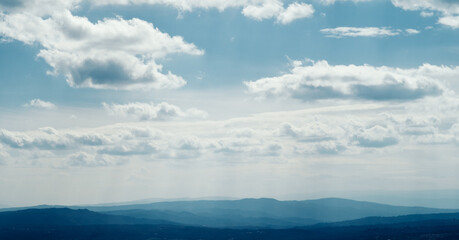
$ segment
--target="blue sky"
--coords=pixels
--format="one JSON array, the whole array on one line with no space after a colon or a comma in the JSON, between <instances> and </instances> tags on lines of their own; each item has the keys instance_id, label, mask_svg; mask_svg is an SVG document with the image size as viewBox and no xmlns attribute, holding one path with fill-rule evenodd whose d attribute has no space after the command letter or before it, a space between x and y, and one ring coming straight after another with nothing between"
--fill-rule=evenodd
<instances>
[{"instance_id":1,"label":"blue sky","mask_svg":"<svg viewBox=\"0 0 459 240\"><path fill-rule=\"evenodd\" d=\"M344 191L457 189L458 166L455 161L459 139L459 66L459 3L445 0L420 2L408 0L326 1L243 0L230 2L216 0L200 1L136 1L35 0L0 3L0 174L0 190L10 193L0 199L1 204L16 205L45 203L68 204L121 201L152 197L202 197L206 196L299 198L323 191L330 195Z\"/></svg>"}]
</instances>

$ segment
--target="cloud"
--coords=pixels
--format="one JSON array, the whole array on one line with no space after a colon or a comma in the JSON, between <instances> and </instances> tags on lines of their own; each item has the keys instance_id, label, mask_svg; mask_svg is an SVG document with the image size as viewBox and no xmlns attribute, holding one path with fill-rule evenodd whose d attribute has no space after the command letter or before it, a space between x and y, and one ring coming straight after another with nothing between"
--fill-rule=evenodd
<instances>
[{"instance_id":1,"label":"cloud","mask_svg":"<svg viewBox=\"0 0 459 240\"><path fill-rule=\"evenodd\" d=\"M411 35L419 34L421 32L419 30L415 29L406 29L405 32Z\"/></svg>"},{"instance_id":2,"label":"cloud","mask_svg":"<svg viewBox=\"0 0 459 240\"><path fill-rule=\"evenodd\" d=\"M29 148L50 149L54 149L58 150L67 148L69 146L69 142L65 139L63 139L58 135L54 132L49 132L47 127L46 129L42 129L31 133L17 132L9 131L4 129L0 129L0 142L13 148L23 148L27 149Z\"/></svg>"},{"instance_id":3,"label":"cloud","mask_svg":"<svg viewBox=\"0 0 459 240\"><path fill-rule=\"evenodd\" d=\"M266 19L274 18L279 15L282 11L284 11L283 3L279 1L267 1L260 5L249 5L243 8L242 13L244 16L252 18L259 21Z\"/></svg>"},{"instance_id":4,"label":"cloud","mask_svg":"<svg viewBox=\"0 0 459 240\"><path fill-rule=\"evenodd\" d=\"M65 10L73 10L78 8L81 0L1 0L0 5L2 7L2 11L11 12L11 13L26 12L38 16L46 16L58 12Z\"/></svg>"},{"instance_id":5,"label":"cloud","mask_svg":"<svg viewBox=\"0 0 459 240\"><path fill-rule=\"evenodd\" d=\"M427 18L427 17L431 17L435 14L432 12L431 12L422 11L420 14L421 16Z\"/></svg>"},{"instance_id":6,"label":"cloud","mask_svg":"<svg viewBox=\"0 0 459 240\"><path fill-rule=\"evenodd\" d=\"M285 10L281 12L277 18L278 22L282 23L283 24L287 24L292 22L295 20L303 18L307 18L313 16L315 10L314 9L311 4L301 3L295 3L297 2L290 4Z\"/></svg>"},{"instance_id":7,"label":"cloud","mask_svg":"<svg viewBox=\"0 0 459 240\"><path fill-rule=\"evenodd\" d=\"M50 127L44 127L46 128L41 128L36 131L28 131L24 132L16 131L9 131L5 129L0 129L0 143L2 143L13 148L20 149L27 149L56 150L65 150L77 146L98 146L108 144L112 142L110 138L100 133L89 132L59 131Z\"/></svg>"},{"instance_id":8,"label":"cloud","mask_svg":"<svg viewBox=\"0 0 459 240\"><path fill-rule=\"evenodd\" d=\"M392 3L396 6L401 8L405 10L425 10L437 11L441 12L445 14L459 14L459 2L452 0L425 0L421 1L415 0L392 0Z\"/></svg>"},{"instance_id":9,"label":"cloud","mask_svg":"<svg viewBox=\"0 0 459 240\"><path fill-rule=\"evenodd\" d=\"M289 123L285 123L279 128L279 132L280 136L289 136L303 142L318 142L327 141L331 140L336 139L344 135L344 131L338 127L334 127L317 121L309 122L305 124L300 128L295 127Z\"/></svg>"},{"instance_id":10,"label":"cloud","mask_svg":"<svg viewBox=\"0 0 459 240\"><path fill-rule=\"evenodd\" d=\"M454 29L455 29L459 28L459 15L454 15L456 16L445 16L440 18L438 22L441 24L448 26Z\"/></svg>"},{"instance_id":11,"label":"cloud","mask_svg":"<svg viewBox=\"0 0 459 240\"><path fill-rule=\"evenodd\" d=\"M346 37L382 37L395 36L400 35L403 31L399 29L393 29L385 27L381 28L375 27L365 27L361 28L355 27L339 27L335 28L328 28L320 30L327 37L341 38ZM404 31L408 34L417 34L420 32L415 29L407 29Z\"/></svg>"},{"instance_id":12,"label":"cloud","mask_svg":"<svg viewBox=\"0 0 459 240\"><path fill-rule=\"evenodd\" d=\"M370 128L362 130L356 134L354 138L357 142L359 146L367 147L380 148L394 145L398 143L399 141L397 134L393 129L387 128L377 125Z\"/></svg>"},{"instance_id":13,"label":"cloud","mask_svg":"<svg viewBox=\"0 0 459 240\"><path fill-rule=\"evenodd\" d=\"M284 24L288 24L298 19L312 17L315 11L311 4L299 3L295 2L290 4L285 10L282 2L278 1L266 1L261 5L249 5L245 7L242 11L243 15L260 21L261 20L272 18L276 18L278 23Z\"/></svg>"},{"instance_id":14,"label":"cloud","mask_svg":"<svg viewBox=\"0 0 459 240\"><path fill-rule=\"evenodd\" d=\"M89 154L85 152L77 152L79 153L75 153L68 156L67 164L71 167L102 167L122 164L122 161L118 161L114 160L108 156L104 155L97 155Z\"/></svg>"},{"instance_id":15,"label":"cloud","mask_svg":"<svg viewBox=\"0 0 459 240\"><path fill-rule=\"evenodd\" d=\"M0 129L0 152L7 156L14 156L17 161L6 161L5 164L49 164L54 167L108 167L123 164L133 164L138 161L161 162L165 164L170 161L177 163L181 161L212 162L212 164L223 164L234 162L281 161L300 161L311 159L342 157L354 158L390 147L391 152L403 154L404 149L429 149L431 144L442 145L446 148L459 143L459 125L457 117L459 110L459 101L456 96L446 95L433 98L422 98L415 101L365 104L358 102L351 105L342 105L335 107L319 107L314 103L302 110L266 113L257 114L241 118L213 121L198 121L191 123L187 121L149 121L121 123L94 128L57 129L48 127L30 131L13 131ZM148 104L144 107L157 107L161 104Z\"/></svg>"},{"instance_id":16,"label":"cloud","mask_svg":"<svg viewBox=\"0 0 459 240\"><path fill-rule=\"evenodd\" d=\"M100 154L120 156L146 155L154 153L159 151L158 148L151 143L145 142L137 142L139 143L131 144L126 144L111 146L104 147L97 151Z\"/></svg>"},{"instance_id":17,"label":"cloud","mask_svg":"<svg viewBox=\"0 0 459 240\"><path fill-rule=\"evenodd\" d=\"M99 133L85 133L73 132L69 131L71 132L67 132L64 136L69 139L78 144L90 146L99 146L111 143L113 141L103 134Z\"/></svg>"},{"instance_id":18,"label":"cloud","mask_svg":"<svg viewBox=\"0 0 459 240\"><path fill-rule=\"evenodd\" d=\"M71 11L78 9L83 2L79 0L36 0L23 1L5 1L1 3L4 8L0 13L0 35L2 40L8 41L13 39L28 44L39 44L42 48L37 55L44 59L53 69L49 74L65 76L66 80L70 86L77 88L118 89L130 90L137 89L173 89L183 87L186 83L185 79L170 72L163 71L163 67L159 62L166 57L175 54L201 55L205 52L191 43L187 43L181 36L172 36L162 32L151 23L135 18L128 20L121 18L106 18L93 23L85 17L74 16ZM202 1L178 1L174 0L160 1L155 0L143 1L104 0L89 3L96 6L110 5L157 4L172 6L182 11L191 11L195 8L215 8L222 10L231 7L238 7L243 8L242 13L247 16L259 20L269 18L275 18L278 23L285 24L301 18L311 17L314 12L312 5L294 2L284 8L283 3L277 0Z\"/></svg>"},{"instance_id":19,"label":"cloud","mask_svg":"<svg viewBox=\"0 0 459 240\"><path fill-rule=\"evenodd\" d=\"M43 47L37 55L44 59L54 70L49 74L64 75L69 85L75 87L122 89L136 89L153 88L157 89L170 88L177 88L186 84L185 79L170 72L164 73L161 66L157 61L172 54L202 55L204 51L200 50L194 44L186 43L181 36L171 36L162 32L150 23L136 18L128 20L120 18L109 18L93 23L84 17L73 16L67 9L45 18L40 16L33 15L28 12L23 12L0 15L0 35L29 44L38 43Z\"/></svg>"},{"instance_id":20,"label":"cloud","mask_svg":"<svg viewBox=\"0 0 459 240\"><path fill-rule=\"evenodd\" d=\"M247 17L261 21L262 20L274 18L281 24L287 24L298 19L311 17L314 12L314 7L310 4L294 2L290 4L285 9L283 2L278 0L237 0L233 1L219 0L191 0L187 1L177 0L104 0L100 1L97 1L92 4L97 5L128 5L132 4L137 5L145 4L154 5L164 5L173 7L182 12L186 11L190 12L197 8L202 9L208 9L215 8L222 11L228 8L242 8L242 14Z\"/></svg>"},{"instance_id":21,"label":"cloud","mask_svg":"<svg viewBox=\"0 0 459 240\"><path fill-rule=\"evenodd\" d=\"M29 102L23 105L25 107L39 108L46 109L55 109L56 107L56 105L50 102L45 101L38 99L34 99Z\"/></svg>"},{"instance_id":22,"label":"cloud","mask_svg":"<svg viewBox=\"0 0 459 240\"><path fill-rule=\"evenodd\" d=\"M325 5L331 5L336 3L337 2L349 2L347 1L356 3L363 2L368 2L373 0L319 0L320 2L321 3Z\"/></svg>"},{"instance_id":23,"label":"cloud","mask_svg":"<svg viewBox=\"0 0 459 240\"><path fill-rule=\"evenodd\" d=\"M454 29L459 28L459 2L452 0L426 0L422 1L412 0L392 0L393 5L401 8L405 10L416 11L426 10L440 12L443 16L439 18L438 23L448 26ZM420 16L427 17L433 16L433 12L428 12L422 11Z\"/></svg>"},{"instance_id":24,"label":"cloud","mask_svg":"<svg viewBox=\"0 0 459 240\"><path fill-rule=\"evenodd\" d=\"M0 145L0 166L3 165L5 165L6 164L9 157L9 153L8 155L7 150L6 152L1 144Z\"/></svg>"},{"instance_id":25,"label":"cloud","mask_svg":"<svg viewBox=\"0 0 459 240\"><path fill-rule=\"evenodd\" d=\"M164 102L155 105L154 103L147 103L133 102L135 103L123 104L111 104L103 103L105 110L110 114L115 116L132 117L139 120L146 121L162 121L180 118L198 118L202 119L207 117L207 113L201 110L193 108L186 110L185 111L174 105Z\"/></svg>"},{"instance_id":26,"label":"cloud","mask_svg":"<svg viewBox=\"0 0 459 240\"><path fill-rule=\"evenodd\" d=\"M295 98L310 101L324 99L363 99L377 101L384 101L397 100L404 101L424 98L430 96L438 96L446 92L443 81L447 79L453 79L452 76L459 76L459 68L454 68L424 64L418 68L410 69L404 69L388 67L384 66L380 67L376 67L368 65L329 65L327 61L318 61L309 66L301 66L297 65L292 68L290 72L276 77L264 78L254 81L244 82L248 89L248 93L264 98L271 97Z\"/></svg>"}]
</instances>

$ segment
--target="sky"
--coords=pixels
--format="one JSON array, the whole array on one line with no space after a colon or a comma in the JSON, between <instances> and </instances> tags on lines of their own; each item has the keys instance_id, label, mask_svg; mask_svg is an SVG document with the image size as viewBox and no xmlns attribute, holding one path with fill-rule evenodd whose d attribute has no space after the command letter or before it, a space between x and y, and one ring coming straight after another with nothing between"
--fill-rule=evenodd
<instances>
[{"instance_id":1,"label":"sky","mask_svg":"<svg viewBox=\"0 0 459 240\"><path fill-rule=\"evenodd\" d=\"M236 0L232 1L220 0L0 0L0 193L0 206L20 206L42 204L88 204L128 201L150 198L253 197L271 197L281 199L304 199L310 197L336 196L344 192L449 190L459 188L459 3L452 0Z\"/></svg>"}]
</instances>

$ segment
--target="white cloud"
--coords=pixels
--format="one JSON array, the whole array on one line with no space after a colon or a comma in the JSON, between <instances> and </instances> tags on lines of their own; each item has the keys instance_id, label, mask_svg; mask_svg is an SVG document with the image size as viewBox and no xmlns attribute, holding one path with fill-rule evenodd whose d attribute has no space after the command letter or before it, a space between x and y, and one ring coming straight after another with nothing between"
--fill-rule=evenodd
<instances>
[{"instance_id":1,"label":"white cloud","mask_svg":"<svg viewBox=\"0 0 459 240\"><path fill-rule=\"evenodd\" d=\"M361 131L356 133L354 138L360 146L367 147L381 148L397 144L399 142L398 135L392 128L387 128L377 125L370 128L365 129L361 129Z\"/></svg>"},{"instance_id":2,"label":"white cloud","mask_svg":"<svg viewBox=\"0 0 459 240\"><path fill-rule=\"evenodd\" d=\"M285 97L301 99L305 101L324 99L363 99L377 101L400 100L411 100L440 95L447 91L444 85L447 82L454 79L453 76L459 76L459 67L453 68L442 66L436 66L425 64L418 68L408 69L393 68L384 66L380 67L376 67L368 65L329 65L327 61L318 61L309 66L295 66L287 73L276 77L264 78L254 81L244 82L248 89L248 92L263 98L270 97Z\"/></svg>"},{"instance_id":3,"label":"white cloud","mask_svg":"<svg viewBox=\"0 0 459 240\"><path fill-rule=\"evenodd\" d=\"M66 148L71 144L67 139L63 139L60 135L58 135L54 132L46 131L49 129L44 129L36 131L30 133L26 132L17 132L9 131L4 129L0 129L0 142L13 148L24 149L34 148L43 149L53 149L57 150Z\"/></svg>"},{"instance_id":4,"label":"white cloud","mask_svg":"<svg viewBox=\"0 0 459 240\"><path fill-rule=\"evenodd\" d=\"M320 31L328 37L342 38L343 37L376 37L395 36L400 34L401 30L395 30L388 28L366 27L362 28L354 27L339 27L335 28L328 28L320 30Z\"/></svg>"},{"instance_id":5,"label":"white cloud","mask_svg":"<svg viewBox=\"0 0 459 240\"><path fill-rule=\"evenodd\" d=\"M146 103L134 102L136 103L122 104L111 104L103 103L104 108L108 113L112 115L119 116L132 117L139 120L148 121L161 121L174 119L179 118L198 118L202 119L207 117L207 113L201 110L193 108L187 110L183 110L176 106L165 102L160 103L155 105L154 103Z\"/></svg>"},{"instance_id":6,"label":"white cloud","mask_svg":"<svg viewBox=\"0 0 459 240\"><path fill-rule=\"evenodd\" d=\"M287 24L292 22L295 20L303 18L307 18L313 16L315 10L314 9L311 4L301 3L295 3L297 2L290 4L285 10L281 12L277 18L278 21L283 24Z\"/></svg>"},{"instance_id":7,"label":"white cloud","mask_svg":"<svg viewBox=\"0 0 459 240\"><path fill-rule=\"evenodd\" d=\"M77 9L79 4L82 0L7 0L5 1L0 1L0 5L3 11L14 12L12 13L23 12L25 11L31 14L39 16L44 16L60 12L64 10L70 10Z\"/></svg>"},{"instance_id":8,"label":"white cloud","mask_svg":"<svg viewBox=\"0 0 459 240\"><path fill-rule=\"evenodd\" d=\"M454 29L459 28L459 2L452 0L425 0L421 1L415 0L392 0L392 3L396 6L401 8L405 10L417 11L424 10L440 12L443 16L439 18L439 23L450 27ZM433 16L433 12L428 12L422 11L420 16L427 17Z\"/></svg>"},{"instance_id":9,"label":"white cloud","mask_svg":"<svg viewBox=\"0 0 459 240\"><path fill-rule=\"evenodd\" d=\"M283 11L284 11L283 3L279 1L267 1L260 5L249 5L243 8L242 13L244 16L252 18L259 21L276 17L277 16Z\"/></svg>"},{"instance_id":10,"label":"white cloud","mask_svg":"<svg viewBox=\"0 0 459 240\"><path fill-rule=\"evenodd\" d=\"M317 121L307 123L300 128L293 126L289 123L285 123L280 127L279 132L281 136L289 136L294 138L302 142L319 142L333 140L340 138L345 134L344 130L339 127L331 126Z\"/></svg>"},{"instance_id":11,"label":"white cloud","mask_svg":"<svg viewBox=\"0 0 459 240\"><path fill-rule=\"evenodd\" d=\"M126 5L133 4L138 5L142 4L157 5L164 5L173 7L181 11L192 11L196 8L205 9L215 8L222 11L228 8L242 8L242 14L247 17L259 20L269 19L273 18L283 24L287 24L295 20L310 17L314 14L314 9L311 4L293 2L285 9L282 1L276 0L235 0L231 1L221 0L191 0L187 1L177 0L104 0L92 3L95 5Z\"/></svg>"},{"instance_id":12,"label":"white cloud","mask_svg":"<svg viewBox=\"0 0 459 240\"><path fill-rule=\"evenodd\" d=\"M221 11L233 7L239 7L251 4L256 4L266 2L262 0L236 0L232 1L222 0L185 0L187 1L179 0L101 0L91 3L97 6L106 5L132 5L130 4L139 5L145 4L154 5L164 5L173 7L181 11L191 11L195 8L200 8L205 9L216 8ZM266 0L269 1L274 1L272 0Z\"/></svg>"},{"instance_id":13,"label":"white cloud","mask_svg":"<svg viewBox=\"0 0 459 240\"><path fill-rule=\"evenodd\" d=\"M76 88L81 87L103 89L172 89L184 86L186 82L183 78L170 72L163 72L163 66L159 64L160 60L172 54L203 55L204 51L199 49L193 44L185 42L181 36L172 36L162 32L150 23L136 18L128 20L120 18L107 18L93 23L84 17L74 16L71 11L79 8L81 0L67 0L63 1L49 0L34 0L30 1L6 2L1 3L4 8L0 13L0 36L7 41L13 39L29 44L38 44L42 46L38 56L44 59L53 69L49 74L65 76L69 85ZM105 0L91 2L92 5L100 6L105 5L156 4L173 6L181 11L191 11L195 8L215 8L222 10L231 7L238 7L243 8L242 13L247 16L259 20L269 18L275 18L279 23L286 24L298 19L312 16L314 12L312 5L303 3L293 3L284 9L283 2L276 0L203 1L179 1L175 0L161 1L154 0L144 1Z\"/></svg>"},{"instance_id":14,"label":"white cloud","mask_svg":"<svg viewBox=\"0 0 459 240\"><path fill-rule=\"evenodd\" d=\"M114 161L110 156L104 155L97 155L89 154L85 152L77 152L79 153L70 154L68 157L68 165L71 167L103 167L113 165L117 165L122 163L122 161Z\"/></svg>"},{"instance_id":15,"label":"white cloud","mask_svg":"<svg viewBox=\"0 0 459 240\"><path fill-rule=\"evenodd\" d=\"M55 109L56 107L56 105L50 102L45 101L38 99L34 99L29 102L23 105L25 107L41 108L46 109Z\"/></svg>"},{"instance_id":16,"label":"white cloud","mask_svg":"<svg viewBox=\"0 0 459 240\"><path fill-rule=\"evenodd\" d=\"M441 17L438 21L439 23L450 27L454 29L455 29L459 28L459 15L454 15L456 16L447 16Z\"/></svg>"},{"instance_id":17,"label":"white cloud","mask_svg":"<svg viewBox=\"0 0 459 240\"><path fill-rule=\"evenodd\" d=\"M411 35L419 34L421 32L419 30L415 29L408 29L404 30L407 31L405 32Z\"/></svg>"},{"instance_id":18,"label":"white cloud","mask_svg":"<svg viewBox=\"0 0 459 240\"><path fill-rule=\"evenodd\" d=\"M371 104L351 103L344 101L333 101L340 106L322 108L312 103L302 110L256 114L242 118L214 121L195 121L191 123L187 121L149 121L122 123L95 128L81 128L65 129L43 128L32 131L12 131L4 129L0 130L0 152L8 156L14 156L17 161L7 161L5 165L16 164L36 164L61 168L84 167L111 167L123 164L147 164L143 162L158 162L162 164L185 164L210 165L259 163L269 161L286 163L290 161L298 162L319 161L329 158L345 158L365 160L365 154L373 153L380 158L379 152L398 154L403 159L405 149L425 150L439 144L446 148L453 147L459 143L459 125L457 117L459 112L459 101L455 95L444 95L434 98L422 98L415 101ZM143 109L136 105L133 111L135 118L157 107L161 104L145 104ZM146 115L147 119L159 111Z\"/></svg>"},{"instance_id":19,"label":"white cloud","mask_svg":"<svg viewBox=\"0 0 459 240\"><path fill-rule=\"evenodd\" d=\"M427 17L431 17L435 14L432 12L431 12L422 11L420 14L421 16L427 18Z\"/></svg>"},{"instance_id":20,"label":"white cloud","mask_svg":"<svg viewBox=\"0 0 459 240\"><path fill-rule=\"evenodd\" d=\"M459 14L459 2L452 0L425 0L421 1L415 0L392 0L392 3L396 6L401 8L405 10L425 10L437 11L441 12L445 14Z\"/></svg>"},{"instance_id":21,"label":"white cloud","mask_svg":"<svg viewBox=\"0 0 459 240\"><path fill-rule=\"evenodd\" d=\"M331 5L336 3L337 2L352 2L356 3L363 2L368 2L373 0L319 0L320 2L321 3L327 5Z\"/></svg>"},{"instance_id":22,"label":"white cloud","mask_svg":"<svg viewBox=\"0 0 459 240\"><path fill-rule=\"evenodd\" d=\"M283 24L287 24L292 22L298 19L311 17L314 13L314 8L309 4L303 3L299 3L295 2L290 4L285 10L282 2L278 1L267 1L260 5L249 5L245 7L242 11L243 15L260 21L260 20L272 18L276 18L279 23Z\"/></svg>"},{"instance_id":23,"label":"white cloud","mask_svg":"<svg viewBox=\"0 0 459 240\"><path fill-rule=\"evenodd\" d=\"M161 65L156 61L169 55L178 53L194 55L202 55L203 51L199 49L193 44L187 43L179 36L171 36L158 30L151 23L138 19L125 20L121 18L107 19L93 23L86 18L73 16L69 11L65 10L54 14L47 18L33 15L27 12L4 14L0 15L0 34L27 44L38 43L44 48L37 54L55 69L51 74L60 74L65 76L70 86L78 87L126 89L151 88L161 89L166 88L178 88L186 84L184 79L169 72L163 74Z\"/></svg>"},{"instance_id":24,"label":"white cloud","mask_svg":"<svg viewBox=\"0 0 459 240\"><path fill-rule=\"evenodd\" d=\"M0 166L6 164L9 157L9 154L4 150L2 145L0 143Z\"/></svg>"}]
</instances>

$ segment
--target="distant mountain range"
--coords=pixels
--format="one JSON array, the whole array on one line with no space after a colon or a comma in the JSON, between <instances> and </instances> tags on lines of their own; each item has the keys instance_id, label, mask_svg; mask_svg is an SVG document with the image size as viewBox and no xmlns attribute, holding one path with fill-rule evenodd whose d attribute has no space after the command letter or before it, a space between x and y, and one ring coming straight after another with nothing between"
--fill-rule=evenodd
<instances>
[{"instance_id":1,"label":"distant mountain range","mask_svg":"<svg viewBox=\"0 0 459 240\"><path fill-rule=\"evenodd\" d=\"M28 209L15 211L1 212L0 215L0 227L11 226L35 226L39 225L52 226L64 226L87 225L118 225L149 224L174 224L170 222L160 220L142 219L130 217L106 214L90 211L86 209L81 209L75 210L67 208L49 208L45 209Z\"/></svg>"},{"instance_id":2,"label":"distant mountain range","mask_svg":"<svg viewBox=\"0 0 459 240\"><path fill-rule=\"evenodd\" d=\"M76 239L109 240L127 239L134 240L179 239L231 239L235 240L258 239L278 239L289 240L310 239L314 240L337 239L341 240L372 239L402 239L406 240L423 239L459 239L459 213L419 214L391 217L369 217L339 222L314 224L307 226L289 227L285 225L284 218L260 218L244 216L239 220L232 217L223 217L225 220L182 212L178 215L170 214L167 210L137 209L115 210L126 211L139 217L123 216L96 212L85 209L55 208L39 208L0 212L0 240L37 239L47 239L72 240ZM343 202L342 208L348 208L361 213L370 210L377 212L385 210L405 212L414 211L434 211L434 209L405 208L339 199L324 199L313 201L319 209L330 205L336 210L341 209L334 204ZM251 205L255 209L247 215L251 215L267 206L273 206L286 204L270 199L245 199L228 203L213 204L220 207L224 206L240 210ZM160 219L170 218L170 216L204 220L209 221L214 220L230 227L213 228L196 226L200 224L180 224ZM296 206L300 213L305 213L310 205L310 201L302 201ZM181 205L180 210L185 208L189 210L204 209L202 203L196 203L199 207L187 205ZM253 227L239 228L230 228L245 223ZM281 207L273 208L274 215L280 215ZM332 218L342 218L342 214L347 211L342 211ZM161 208L170 207L169 203L162 203ZM154 213L159 218L155 220L149 217ZM237 220L237 223L228 223L229 219ZM270 228L267 223L273 224L274 228ZM262 205L256 207L256 202ZM226 211L229 215L236 216ZM147 218L141 218L144 214Z\"/></svg>"},{"instance_id":3,"label":"distant mountain range","mask_svg":"<svg viewBox=\"0 0 459 240\"><path fill-rule=\"evenodd\" d=\"M417 214L446 213L459 212L459 210L447 209L439 209L416 207L403 207L334 198L300 201L282 201L266 199L223 200L217 201L181 201L105 207L89 207L90 210L117 215L169 221L187 225L214 227L262 227L281 228L310 225L318 223L343 221L375 216L384 217Z\"/></svg>"},{"instance_id":4,"label":"distant mountain range","mask_svg":"<svg viewBox=\"0 0 459 240\"><path fill-rule=\"evenodd\" d=\"M299 201L280 201L273 199L265 198L261 199L217 200L158 202L146 204L139 204L115 206L84 206L87 210L78 210L80 219L72 219L72 221L89 222L93 221L102 224L113 222L115 224L177 224L191 226L227 228L286 228L308 226L321 223L328 223L358 220L363 221L371 221L370 217L393 217L405 215L437 214L442 213L454 213L459 211L452 209L440 209L416 207L404 207L335 198ZM69 220L71 215L70 209L66 209L61 212L51 212L47 219L56 219L63 218ZM30 216L28 220L40 217L40 212L35 212L30 208L27 212L15 212ZM37 206L35 210L50 208L47 206ZM79 209L84 207L68 207L74 209ZM0 213L0 217L6 213ZM64 220L58 222L64 223ZM65 213L70 214L68 217Z\"/></svg>"}]
</instances>

